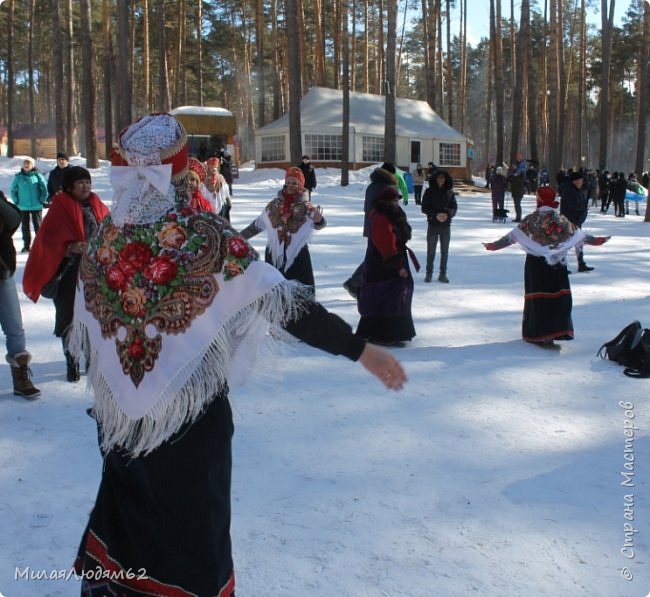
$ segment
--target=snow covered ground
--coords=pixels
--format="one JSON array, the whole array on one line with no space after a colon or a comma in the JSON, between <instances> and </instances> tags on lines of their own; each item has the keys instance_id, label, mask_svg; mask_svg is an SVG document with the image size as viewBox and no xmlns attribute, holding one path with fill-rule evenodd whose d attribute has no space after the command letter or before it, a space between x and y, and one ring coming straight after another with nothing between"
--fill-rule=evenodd
<instances>
[{"instance_id":1,"label":"snow covered ground","mask_svg":"<svg viewBox=\"0 0 650 597\"><path fill-rule=\"evenodd\" d=\"M480 243L500 237L511 225L492 223L489 195L461 196L452 229L448 284L423 284L423 272L417 275L413 311L418 336L405 348L395 350L408 370L409 383L401 393L390 393L356 364L295 343L267 364L273 372L231 392L235 420L232 530L238 597L359 597L562 596L643 597L650 593L650 380L626 379L620 367L596 357L597 348L635 318L650 327L649 225L636 215L618 219L592 209L586 224L589 232L614 236L606 246L586 249L586 259L595 271L572 275L576 339L555 352L528 345L520 340L524 254L515 247L491 254ZM34 379L44 395L34 403L12 396L9 367L0 368L0 594L6 597L65 596L79 594L78 580L59 578L69 571L98 486L101 467L94 423L84 412L92 401L83 384L66 383L60 342L52 335L54 312L51 300L34 304L21 295ZM356 306L340 285L362 259L366 244L361 236L362 203L369 170L352 173L349 187L339 187L337 170L318 170L318 188L312 199L323 206L329 225L315 235L311 246L319 300L356 326ZM235 187L233 222L239 228L249 223L281 185L282 171L243 169ZM406 209L414 229L412 246L424 264L426 224L412 198ZM0 187L6 192L22 160L1 158ZM94 190L110 203L108 167L93 171ZM26 257L20 254L17 280L20 285ZM37 166L47 173L55 161L43 160ZM534 197L524 198L525 213L533 209ZM262 250L263 237L253 241Z\"/></svg>"}]
</instances>

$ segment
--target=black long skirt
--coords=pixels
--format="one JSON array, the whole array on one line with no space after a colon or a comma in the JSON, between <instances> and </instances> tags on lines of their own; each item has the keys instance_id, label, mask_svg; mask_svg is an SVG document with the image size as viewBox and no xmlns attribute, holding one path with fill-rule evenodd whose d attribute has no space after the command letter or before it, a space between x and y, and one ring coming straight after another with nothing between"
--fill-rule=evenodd
<instances>
[{"instance_id":1,"label":"black long skirt","mask_svg":"<svg viewBox=\"0 0 650 597\"><path fill-rule=\"evenodd\" d=\"M235 589L230 534L231 441L233 432L232 413L226 396L216 396L199 420L187 426L147 456L130 458L116 448L105 455L103 472L97 499L81 542L75 567L83 578L81 595L94 597L105 596L165 595L170 597L205 596L230 597Z\"/></svg>"},{"instance_id":2,"label":"black long skirt","mask_svg":"<svg viewBox=\"0 0 650 597\"><path fill-rule=\"evenodd\" d=\"M525 263L525 297L522 325L522 333L523 339L529 342L546 342L554 340L572 340L574 336L574 330L571 316L572 306L572 298L568 272L566 266L561 264L550 266L543 257L527 255Z\"/></svg>"}]
</instances>

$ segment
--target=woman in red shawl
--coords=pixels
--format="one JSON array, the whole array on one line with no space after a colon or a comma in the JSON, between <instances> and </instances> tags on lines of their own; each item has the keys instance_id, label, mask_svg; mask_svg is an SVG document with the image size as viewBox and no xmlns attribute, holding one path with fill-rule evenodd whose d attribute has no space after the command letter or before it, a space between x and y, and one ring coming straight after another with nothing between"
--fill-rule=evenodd
<instances>
[{"instance_id":1,"label":"woman in red shawl","mask_svg":"<svg viewBox=\"0 0 650 597\"><path fill-rule=\"evenodd\" d=\"M54 196L52 203L35 239L24 270L23 287L25 294L34 302L38 301L44 287L60 272L64 272L53 298L56 312L54 334L61 338L67 365L67 380L74 383L80 379L79 362L69 352L68 337L73 317L73 308L80 258L87 246L88 241L96 231L99 224L109 212L108 208L91 189L91 175L85 168L78 166L67 168L64 174L62 184L63 190Z\"/></svg>"},{"instance_id":2,"label":"woman in red shawl","mask_svg":"<svg viewBox=\"0 0 650 597\"><path fill-rule=\"evenodd\" d=\"M190 207L196 211L209 212L214 213L214 208L210 202L206 198L201 191L202 184L206 177L206 169L202 162L195 158L189 158L188 162L187 183L188 192L190 193Z\"/></svg>"}]
</instances>

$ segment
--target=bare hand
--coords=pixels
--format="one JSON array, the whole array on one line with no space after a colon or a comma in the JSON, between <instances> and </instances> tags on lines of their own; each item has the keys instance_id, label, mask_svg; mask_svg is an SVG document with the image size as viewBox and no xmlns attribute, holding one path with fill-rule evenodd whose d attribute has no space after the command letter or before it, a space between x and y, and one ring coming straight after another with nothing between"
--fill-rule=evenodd
<instances>
[{"instance_id":1,"label":"bare hand","mask_svg":"<svg viewBox=\"0 0 650 597\"><path fill-rule=\"evenodd\" d=\"M407 380L406 375L399 361L387 350L373 344L367 343L359 359L360 363L371 373L375 376L389 389L398 390L402 389Z\"/></svg>"},{"instance_id":2,"label":"bare hand","mask_svg":"<svg viewBox=\"0 0 650 597\"><path fill-rule=\"evenodd\" d=\"M407 278L408 276L408 272L406 268L402 268L398 271L398 275L403 278Z\"/></svg>"},{"instance_id":3,"label":"bare hand","mask_svg":"<svg viewBox=\"0 0 650 597\"><path fill-rule=\"evenodd\" d=\"M487 242L489 243L482 243L485 248L490 251L495 251L496 249L495 243L491 242Z\"/></svg>"},{"instance_id":4,"label":"bare hand","mask_svg":"<svg viewBox=\"0 0 650 597\"><path fill-rule=\"evenodd\" d=\"M441 212L435 215L436 218L438 222L444 223L448 218L448 214L443 212Z\"/></svg>"}]
</instances>

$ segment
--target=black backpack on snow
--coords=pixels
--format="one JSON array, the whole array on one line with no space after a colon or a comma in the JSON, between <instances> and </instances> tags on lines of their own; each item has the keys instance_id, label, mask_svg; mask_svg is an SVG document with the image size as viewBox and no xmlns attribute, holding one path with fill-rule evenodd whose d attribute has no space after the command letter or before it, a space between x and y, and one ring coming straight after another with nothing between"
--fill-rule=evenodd
<instances>
[{"instance_id":1,"label":"black backpack on snow","mask_svg":"<svg viewBox=\"0 0 650 597\"><path fill-rule=\"evenodd\" d=\"M625 367L624 374L630 377L641 378L650 378L650 329L644 329L639 321L635 321L623 328L616 337L602 345L597 354L602 358L614 361Z\"/></svg>"}]
</instances>

